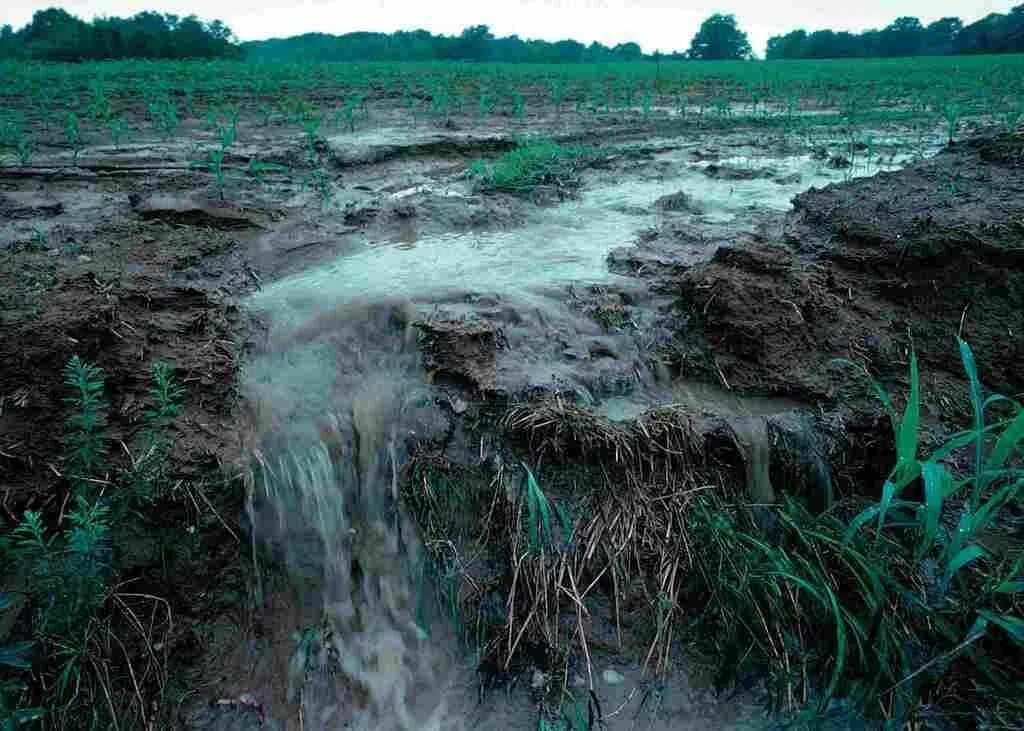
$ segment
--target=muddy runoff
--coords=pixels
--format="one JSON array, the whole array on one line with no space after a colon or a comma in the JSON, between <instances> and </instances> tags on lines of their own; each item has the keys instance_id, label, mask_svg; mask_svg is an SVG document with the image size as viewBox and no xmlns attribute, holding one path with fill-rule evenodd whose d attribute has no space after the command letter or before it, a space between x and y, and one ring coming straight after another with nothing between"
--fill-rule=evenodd
<instances>
[{"instance_id":1,"label":"muddy runoff","mask_svg":"<svg viewBox=\"0 0 1024 731\"><path fill-rule=\"evenodd\" d=\"M287 696L279 722L297 706L305 728L423 728L536 727L536 708L564 711L566 697L611 728L629 728L643 713L648 728L709 728L757 724L756 695L719 700L672 659L678 648L671 618L677 604L688 500L700 489L736 490L760 510L758 522L767 533L778 488L802 485L821 500L833 490L833 463L845 446L804 393L778 388L757 396L738 388L679 297L678 283L720 259L738 240L756 245L784 231L791 199L805 189L878 173L877 164L842 170L807 154L770 158L718 155L712 163L691 146L676 145L620 166L610 182L591 172L577 198L530 209L520 224L507 230L445 232L366 241L334 258L267 284L243 304L264 332L241 369L254 434L248 511L255 558L265 549L286 567L308 616L316 616L287 657ZM638 584L653 578L669 617L653 618ZM539 526L543 549L533 546L536 506L557 515L557 528ZM480 703L473 689L481 679L508 684L505 691ZM437 193L418 189L398 193L415 204ZM592 555L605 541L619 548L602 563ZM445 602L474 610L454 624ZM672 360L699 347L702 359ZM465 627L486 630L467 643ZM458 184L445 189L445 198L461 195ZM613 479L625 496L606 491ZM463 517L474 525L453 530Z\"/></svg>"}]
</instances>

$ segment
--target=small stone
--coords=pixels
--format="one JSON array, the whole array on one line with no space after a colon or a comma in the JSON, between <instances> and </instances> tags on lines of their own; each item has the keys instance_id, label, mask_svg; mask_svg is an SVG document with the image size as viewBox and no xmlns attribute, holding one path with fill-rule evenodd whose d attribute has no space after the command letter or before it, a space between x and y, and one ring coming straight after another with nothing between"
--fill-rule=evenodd
<instances>
[{"instance_id":1,"label":"small stone","mask_svg":"<svg viewBox=\"0 0 1024 731\"><path fill-rule=\"evenodd\" d=\"M620 685L625 681L625 677L621 674L613 669L610 668L603 671L602 676L602 680L609 685Z\"/></svg>"},{"instance_id":2,"label":"small stone","mask_svg":"<svg viewBox=\"0 0 1024 731\"><path fill-rule=\"evenodd\" d=\"M531 680L531 688L538 689L545 687L547 683L547 675L538 669L534 669Z\"/></svg>"},{"instance_id":3,"label":"small stone","mask_svg":"<svg viewBox=\"0 0 1024 731\"><path fill-rule=\"evenodd\" d=\"M92 261L91 257L83 254L77 257L77 260L82 263L88 263Z\"/></svg>"},{"instance_id":4,"label":"small stone","mask_svg":"<svg viewBox=\"0 0 1024 731\"><path fill-rule=\"evenodd\" d=\"M450 400L451 408L455 414L460 415L466 412L468 408L466 401L458 397L456 397Z\"/></svg>"}]
</instances>

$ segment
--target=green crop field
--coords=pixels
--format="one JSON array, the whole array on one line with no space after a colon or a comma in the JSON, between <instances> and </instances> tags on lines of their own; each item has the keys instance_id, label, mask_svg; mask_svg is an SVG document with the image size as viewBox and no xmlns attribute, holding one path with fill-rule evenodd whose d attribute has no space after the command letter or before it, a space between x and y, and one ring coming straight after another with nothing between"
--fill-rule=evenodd
<instances>
[{"instance_id":1,"label":"green crop field","mask_svg":"<svg viewBox=\"0 0 1024 731\"><path fill-rule=\"evenodd\" d=\"M789 728L1021 728L1024 634L1022 318L1024 54L880 59L568 63L176 61L0 62L0 654L0 728L253 728L364 712L367 728L450 728L439 668L465 670L471 700L450 703L460 722L502 695L537 729L584 729L679 728L684 716L718 727L753 719ZM720 691L693 699L694 666Z\"/></svg>"},{"instance_id":2,"label":"green crop field","mask_svg":"<svg viewBox=\"0 0 1024 731\"><path fill-rule=\"evenodd\" d=\"M968 118L1014 128L1024 111L1024 56L968 56L877 60L742 62L651 62L564 65L437 63L298 64L255 64L233 61L193 62L127 61L59 65L10 62L0 64L3 137L0 142L13 152L74 114L92 131L113 127L129 132L145 117L166 133L173 133L177 119L203 117L211 107L231 105L268 116L294 117L299 106L321 113L342 114L346 103L401 105L411 121L418 115L527 115L541 107L582 114L672 114L708 120L785 124L808 112L828 113L814 121L863 124L903 120L954 124Z\"/></svg>"}]
</instances>

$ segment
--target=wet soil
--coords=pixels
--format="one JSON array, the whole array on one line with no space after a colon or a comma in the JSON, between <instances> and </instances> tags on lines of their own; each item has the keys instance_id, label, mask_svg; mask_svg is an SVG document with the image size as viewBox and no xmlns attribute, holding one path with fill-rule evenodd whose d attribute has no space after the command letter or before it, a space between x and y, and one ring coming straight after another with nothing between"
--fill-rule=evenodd
<instances>
[{"instance_id":1,"label":"wet soil","mask_svg":"<svg viewBox=\"0 0 1024 731\"><path fill-rule=\"evenodd\" d=\"M823 160L803 142L755 129L701 132L678 120L594 120L541 114L480 125L468 117L448 126L400 121L398 108L384 108L376 125L320 140L311 159L301 129L243 118L223 191L194 166L188 144L141 135L120 151L93 139L76 157L52 139L31 166L0 168L0 505L12 522L26 508L58 511L67 493L62 475L63 365L75 353L104 367L111 407L111 436L129 445L141 426L152 361L170 362L186 389L185 412L175 425L173 472L183 484L247 467L254 431L282 426L256 409L241 375L268 350L276 354L260 377L287 377L287 419L308 408L315 413L354 382L354 369L390 374L396 357L374 319L353 328L362 304L403 302L402 319L415 324L418 363L399 375L428 386L434 422L411 437L457 464L480 468L493 412L523 401L564 396L588 411L597 435L613 423L640 441L652 412L668 432L694 429L719 470L743 484L747 458L733 418L753 411L768 420L771 484L856 484L888 465L884 417L861 379L834 359L850 358L889 382L900 383L911 343L925 363L926 397L937 429L960 415L964 403L954 335L970 340L987 385L1013 393L1022 389L1017 363L1021 350L1024 165L1018 138L961 143L905 170L849 180L903 162L908 144L898 129L864 169L834 169L827 160L845 149L832 141ZM316 614L283 591L254 615L208 598L230 594L238 605L239 573L219 558L194 595L185 576L164 578L190 628L173 641L168 653L187 678L205 676L211 683L172 714L198 728L252 728L272 708L280 723L296 709L284 699L291 636ZM477 191L463 173L471 160L508 150L525 128L606 148L602 166L582 173L579 197L559 203ZM661 718L666 727L713 728L755 718L692 688L685 673L673 680L679 707ZM603 687L608 705L642 706L636 650L610 645L597 655L599 664L626 677ZM247 527L241 502L209 525L208 544L235 544ZM515 708L488 710L505 728L536 727L532 694L515 692ZM245 172L253 158L290 167L256 179ZM747 395L786 397L762 410L729 400ZM679 397L679 382L715 384L696 399ZM183 131L209 142L213 135L194 122ZM595 633L608 632L611 620L594 620Z\"/></svg>"},{"instance_id":2,"label":"wet soil","mask_svg":"<svg viewBox=\"0 0 1024 731\"><path fill-rule=\"evenodd\" d=\"M711 260L680 272L666 272L661 287L677 287L676 308L688 323L677 335L676 366L681 373L719 378L733 389L771 392L829 404L857 398L850 391L849 372L835 366L834 359L850 359L886 381L902 381L911 346L924 364L926 397L935 417L954 420L962 415L962 367L955 339L958 334L972 345L987 386L1007 394L1018 394L1024 385L1018 365L1022 352L1024 277L1021 267L1024 202L1024 168L1019 137L961 143L904 170L810 191L794 198L794 211L785 220L782 231L719 248Z\"/></svg>"}]
</instances>

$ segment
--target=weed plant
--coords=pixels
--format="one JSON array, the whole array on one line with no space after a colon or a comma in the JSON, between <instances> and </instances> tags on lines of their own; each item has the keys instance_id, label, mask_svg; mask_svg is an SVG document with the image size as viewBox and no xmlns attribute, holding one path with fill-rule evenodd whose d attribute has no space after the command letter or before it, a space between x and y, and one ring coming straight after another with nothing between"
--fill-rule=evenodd
<instances>
[{"instance_id":1,"label":"weed plant","mask_svg":"<svg viewBox=\"0 0 1024 731\"><path fill-rule=\"evenodd\" d=\"M796 501L788 501L778 510L779 534L771 539L757 531L747 512L708 494L697 503L692 524L698 546L689 596L705 609L691 622L694 635L715 659L721 683L765 672L774 708L790 711L808 707L803 716L818 725L835 716L887 723L890 727L971 722L1003 728L1024 717L1024 694L1019 670L1024 648L1024 553L1014 543L1011 515L1019 511L1024 479L1018 466L1024 429L1024 409L1002 396L984 396L970 347L960 342L974 416L972 425L922 457L919 434L921 402L917 361L911 358L910 387L903 413L898 415L887 392L874 385L893 422L897 461L877 500L869 505L839 504L816 516ZM971 468L962 473L949 467L950 458L968 451Z\"/></svg>"},{"instance_id":2,"label":"weed plant","mask_svg":"<svg viewBox=\"0 0 1024 731\"><path fill-rule=\"evenodd\" d=\"M531 139L521 141L516 148L502 155L492 165L478 160L470 168L469 174L482 188L522 194L531 192L542 186L552 187L561 193L568 192L578 184L577 172L596 156L593 149L580 146L565 146L548 139Z\"/></svg>"},{"instance_id":3,"label":"weed plant","mask_svg":"<svg viewBox=\"0 0 1024 731\"><path fill-rule=\"evenodd\" d=\"M154 622L167 603L157 597L126 592L119 580L117 536L130 529L137 508L149 502L163 485L170 429L182 410L183 391L167 364L155 364L141 452L115 476L107 462L107 402L102 369L75 355L65 367L65 382L69 390L65 466L72 508L53 527L41 512L29 510L0 545L0 552L14 569L14 581L28 601L31 639L0 646L0 728L12 729L45 715L53 728L106 728L131 727L134 718L140 728L153 711L145 693L160 692L163 682L162 663L152 635L170 622ZM140 601L148 605L149 618L144 623L135 608ZM11 607L10 593L0 595L0 613ZM33 683L27 685L22 674L31 668Z\"/></svg>"}]
</instances>

